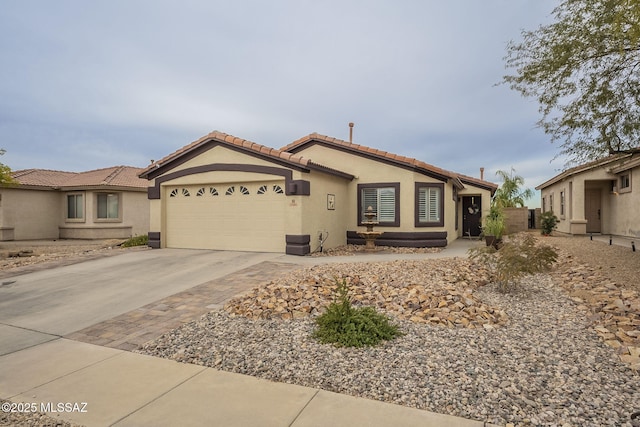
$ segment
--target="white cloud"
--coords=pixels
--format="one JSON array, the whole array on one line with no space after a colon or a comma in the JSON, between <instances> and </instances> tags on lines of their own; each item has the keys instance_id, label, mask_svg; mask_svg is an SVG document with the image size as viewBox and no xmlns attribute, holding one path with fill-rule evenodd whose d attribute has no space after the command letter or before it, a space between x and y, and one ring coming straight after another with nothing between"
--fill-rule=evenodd
<instances>
[{"instance_id":1,"label":"white cloud","mask_svg":"<svg viewBox=\"0 0 640 427\"><path fill-rule=\"evenodd\" d=\"M63 0L54 3L42 1L5 4L0 19L0 51L9 67L0 68L0 139L9 151L3 160L17 160L21 166L72 169L84 164L91 168L156 159L215 129L277 148L313 131L348 139L347 122L356 122L355 137L359 143L418 158L441 167L476 176L479 167L502 168L521 165L530 181L546 174L555 149L534 125L538 117L535 105L502 86L494 86L505 72L502 59L507 40L519 37L520 28L533 28L546 20L555 3L550 0L464 2L302 1L247 2L197 1L110 1L83 5ZM542 161L537 172L528 163Z\"/></svg>"}]
</instances>

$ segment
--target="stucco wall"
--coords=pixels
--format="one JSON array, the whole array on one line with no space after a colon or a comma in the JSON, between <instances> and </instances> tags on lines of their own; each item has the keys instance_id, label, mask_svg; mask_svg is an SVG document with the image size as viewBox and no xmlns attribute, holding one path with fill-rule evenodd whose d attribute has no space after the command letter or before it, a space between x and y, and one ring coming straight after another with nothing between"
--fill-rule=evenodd
<instances>
[{"instance_id":1,"label":"stucco wall","mask_svg":"<svg viewBox=\"0 0 640 427\"><path fill-rule=\"evenodd\" d=\"M302 229L300 234L309 234L311 238L311 252L319 250L320 241L319 234L321 233L326 239L323 245L323 249L333 248L346 244L346 233L349 216L352 210L348 190L348 180L313 171L311 175L311 196L301 197L302 208ZM333 210L328 207L328 195L332 195L334 200Z\"/></svg>"},{"instance_id":2,"label":"stucco wall","mask_svg":"<svg viewBox=\"0 0 640 427\"><path fill-rule=\"evenodd\" d=\"M631 170L631 188L627 191L620 191L617 195L615 194L610 197L611 201L611 219L610 234L635 237L640 237L640 166Z\"/></svg>"},{"instance_id":3,"label":"stucco wall","mask_svg":"<svg viewBox=\"0 0 640 427\"><path fill-rule=\"evenodd\" d=\"M147 234L149 230L150 218L150 206L146 191L142 191L138 192L124 192L123 197L123 224L131 226L131 232L133 236Z\"/></svg>"},{"instance_id":4,"label":"stucco wall","mask_svg":"<svg viewBox=\"0 0 640 427\"><path fill-rule=\"evenodd\" d=\"M2 188L0 192L1 225L3 238L9 240L58 239L59 212L60 210L59 193L54 191L35 190L11 188Z\"/></svg>"}]
</instances>

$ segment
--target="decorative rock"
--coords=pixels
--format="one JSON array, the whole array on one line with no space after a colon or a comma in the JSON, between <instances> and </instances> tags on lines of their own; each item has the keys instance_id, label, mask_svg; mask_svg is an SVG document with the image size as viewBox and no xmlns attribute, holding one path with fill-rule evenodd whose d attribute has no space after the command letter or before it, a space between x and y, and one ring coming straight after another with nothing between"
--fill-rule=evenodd
<instances>
[{"instance_id":1,"label":"decorative rock","mask_svg":"<svg viewBox=\"0 0 640 427\"><path fill-rule=\"evenodd\" d=\"M312 316L284 321L279 316L268 319L235 316L225 311L212 312L144 346L141 351L147 354L259 377L464 417L495 425L627 425L631 412L640 407L640 391L637 374L632 370L637 360L626 346L622 359L599 340L582 311L555 285L548 274L527 278L509 294L498 293L494 284L468 292L443 281L439 283L415 280L422 271L405 272L406 264L399 264L401 268L373 265L371 273L363 272L358 265L344 265L343 275L365 300L378 301L376 295L389 294L387 287L395 287L397 294L389 303L399 314L390 314L404 335L379 346L363 349L339 348L318 343L311 336L315 326ZM288 303L298 298L296 288L308 283L306 277L317 276L314 286L331 289L330 296L317 297L323 301L331 301L333 271L322 268L285 276L290 284ZM472 296L475 305L460 311L468 315L455 320L457 298L462 291ZM424 309L399 311L403 302L414 304L418 294L428 296ZM501 312L509 316L506 324L489 323L484 315L499 316ZM239 307L251 311L253 306L243 297L227 308ZM437 308L441 301L452 301L446 307ZM469 327L462 327L462 320L470 321ZM401 283L411 283L404 292ZM451 310L446 316L441 312L444 308ZM428 264L418 264L426 272ZM385 304L377 306L388 312Z\"/></svg>"},{"instance_id":2,"label":"decorative rock","mask_svg":"<svg viewBox=\"0 0 640 427\"><path fill-rule=\"evenodd\" d=\"M286 319L303 317L300 313L293 315L294 311L302 311L311 316L319 315L335 298L336 280L344 280L349 284L351 301L355 304L374 306L391 315L421 323L427 322L448 327L461 327L474 328L481 324L504 325L507 321L507 313L486 305L475 296L469 285L480 280L486 280L486 276L473 274L470 261L456 258L415 261L398 261L375 263L326 264L296 271L267 284L256 288L247 293L228 302L224 308L231 313L256 319L276 317ZM308 306L310 310L300 310L300 306ZM314 290L309 289L310 283Z\"/></svg>"}]
</instances>

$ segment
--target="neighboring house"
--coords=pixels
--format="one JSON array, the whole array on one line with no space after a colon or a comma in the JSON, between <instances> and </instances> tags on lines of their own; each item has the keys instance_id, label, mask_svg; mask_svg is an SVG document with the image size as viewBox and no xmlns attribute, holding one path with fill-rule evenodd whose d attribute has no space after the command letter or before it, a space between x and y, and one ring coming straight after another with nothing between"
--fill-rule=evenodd
<instances>
[{"instance_id":1,"label":"neighboring house","mask_svg":"<svg viewBox=\"0 0 640 427\"><path fill-rule=\"evenodd\" d=\"M149 203L147 197L147 181L137 177L143 169L124 166L108 168L78 173L36 169L21 170L12 173L13 178L17 181L16 185L0 188L0 240L67 239L91 239L126 238L139 234L146 234L149 229Z\"/></svg>"},{"instance_id":2,"label":"neighboring house","mask_svg":"<svg viewBox=\"0 0 640 427\"><path fill-rule=\"evenodd\" d=\"M640 154L618 154L571 168L535 188L541 191L542 203L542 211L553 211L560 221L557 230L564 233L573 234L599 233L635 237L640 236L640 216L638 212L640 205L640 186L634 190L633 179L640 179Z\"/></svg>"},{"instance_id":3,"label":"neighboring house","mask_svg":"<svg viewBox=\"0 0 640 427\"><path fill-rule=\"evenodd\" d=\"M264 146L219 132L212 132L149 166L139 175L150 180L149 197L151 202L150 243L153 247L197 248L230 250L281 252L302 255L324 248L364 242L356 233L363 230L364 210L370 205L378 213L376 230L385 232L377 243L396 246L441 247L463 235L479 235L482 212L488 211L491 196L497 188L495 184L444 170L420 161L316 134L311 134L279 150Z\"/></svg>"}]
</instances>

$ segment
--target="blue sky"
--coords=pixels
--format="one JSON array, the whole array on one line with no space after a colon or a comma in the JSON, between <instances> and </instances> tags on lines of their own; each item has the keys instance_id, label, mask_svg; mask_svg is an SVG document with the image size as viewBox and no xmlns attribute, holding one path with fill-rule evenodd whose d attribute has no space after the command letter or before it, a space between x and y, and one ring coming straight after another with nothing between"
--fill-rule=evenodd
<instances>
[{"instance_id":1,"label":"blue sky","mask_svg":"<svg viewBox=\"0 0 640 427\"><path fill-rule=\"evenodd\" d=\"M277 149L313 131L348 140L348 122L355 122L354 142L411 157L467 175L479 176L479 167L485 167L485 178L499 183L494 171L515 169L532 188L560 172L564 159L552 160L559 150L537 126L538 104L499 84L506 71L503 58L507 41L520 39L520 31L550 22L555 0L482 0L315 1L119 0L101 1L33 0L4 2L0 14L0 147L8 151L0 160L15 170L30 168L81 171L117 165L145 166L215 129ZM528 206L540 206L536 197Z\"/></svg>"}]
</instances>

